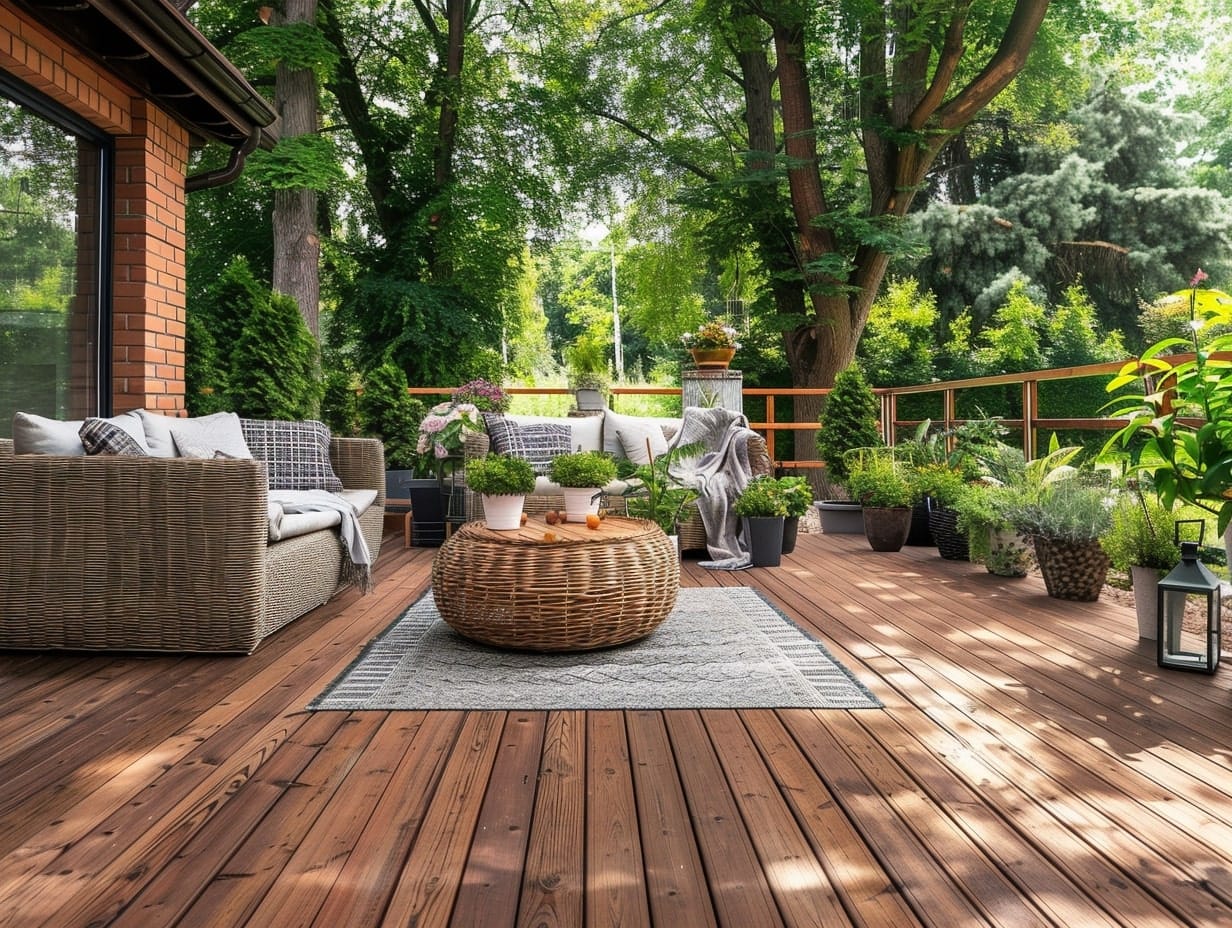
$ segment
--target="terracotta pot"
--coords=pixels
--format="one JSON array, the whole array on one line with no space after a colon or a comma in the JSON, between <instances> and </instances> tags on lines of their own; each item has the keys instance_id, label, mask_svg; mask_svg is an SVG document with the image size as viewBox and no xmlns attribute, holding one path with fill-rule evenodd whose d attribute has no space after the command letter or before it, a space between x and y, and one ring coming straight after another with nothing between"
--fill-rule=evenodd
<instances>
[{"instance_id":1,"label":"terracotta pot","mask_svg":"<svg viewBox=\"0 0 1232 928\"><path fill-rule=\"evenodd\" d=\"M703 349L695 348L690 350L695 366L700 369L727 369L735 354L736 348L719 348Z\"/></svg>"}]
</instances>

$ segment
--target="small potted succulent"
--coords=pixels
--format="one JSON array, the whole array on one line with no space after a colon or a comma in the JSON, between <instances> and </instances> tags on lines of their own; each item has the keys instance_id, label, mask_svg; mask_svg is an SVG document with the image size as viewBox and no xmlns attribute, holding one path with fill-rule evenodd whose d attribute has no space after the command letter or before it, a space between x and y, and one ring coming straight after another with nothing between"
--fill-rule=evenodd
<instances>
[{"instance_id":1,"label":"small potted succulent","mask_svg":"<svg viewBox=\"0 0 1232 928\"><path fill-rule=\"evenodd\" d=\"M782 550L783 528L787 512L787 503L780 485L774 477L766 475L754 478L748 482L735 501L733 507L734 514L742 519L742 530L749 547L752 566L780 566Z\"/></svg>"},{"instance_id":2,"label":"small potted succulent","mask_svg":"<svg viewBox=\"0 0 1232 928\"><path fill-rule=\"evenodd\" d=\"M490 454L469 462L466 471L467 483L470 489L481 494L486 522L489 528L496 530L514 530L520 526L525 495L534 491L536 479L533 467L526 459L509 455Z\"/></svg>"},{"instance_id":3,"label":"small potted succulent","mask_svg":"<svg viewBox=\"0 0 1232 928\"><path fill-rule=\"evenodd\" d=\"M565 499L566 517L568 521L585 522L587 514L597 513L603 488L616 478L616 465L610 457L596 450L559 455L549 462L548 478L561 488Z\"/></svg>"}]
</instances>

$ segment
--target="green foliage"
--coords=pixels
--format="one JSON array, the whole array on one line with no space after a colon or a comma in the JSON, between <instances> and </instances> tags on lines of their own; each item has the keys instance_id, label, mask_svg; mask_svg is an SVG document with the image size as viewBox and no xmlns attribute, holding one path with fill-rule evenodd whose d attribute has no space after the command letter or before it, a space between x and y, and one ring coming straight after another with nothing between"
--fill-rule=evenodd
<instances>
[{"instance_id":1,"label":"green foliage","mask_svg":"<svg viewBox=\"0 0 1232 928\"><path fill-rule=\"evenodd\" d=\"M916 468L914 482L920 496L929 498L936 504L945 508L954 508L964 489L968 484L962 472L945 463L928 463Z\"/></svg>"},{"instance_id":2,"label":"green foliage","mask_svg":"<svg viewBox=\"0 0 1232 928\"><path fill-rule=\"evenodd\" d=\"M243 417L294 420L314 418L318 415L321 393L318 345L305 323L294 298L278 293L270 293L254 305L232 354L228 390L235 411Z\"/></svg>"},{"instance_id":3,"label":"green foliage","mask_svg":"<svg viewBox=\"0 0 1232 928\"><path fill-rule=\"evenodd\" d=\"M700 442L675 447L653 459L651 463L637 465L621 479L631 480L625 492L628 511L631 516L648 519L654 522L667 534L677 534L677 526L686 508L698 499L699 495L695 489L678 484L671 476L670 469L679 460L703 453L704 447Z\"/></svg>"},{"instance_id":4,"label":"green foliage","mask_svg":"<svg viewBox=\"0 0 1232 928\"><path fill-rule=\"evenodd\" d=\"M1174 513L1153 497L1149 498L1137 490L1121 493L1111 515L1111 524L1101 538L1101 545L1109 556L1112 566L1119 571L1127 573L1131 566L1153 567L1159 569L1170 569L1180 561L1180 549L1174 538L1176 520Z\"/></svg>"},{"instance_id":5,"label":"green foliage","mask_svg":"<svg viewBox=\"0 0 1232 928\"><path fill-rule=\"evenodd\" d=\"M935 297L927 293L921 294L918 279L892 279L884 295L874 302L858 350L861 366L873 386L894 386L929 382L935 374L934 358L937 351L937 329L939 318Z\"/></svg>"},{"instance_id":6,"label":"green foliage","mask_svg":"<svg viewBox=\"0 0 1232 928\"><path fill-rule=\"evenodd\" d=\"M783 492L776 479L768 475L763 475L750 480L740 493L733 505L734 514L739 517L785 517L787 513L787 503Z\"/></svg>"},{"instance_id":7,"label":"green foliage","mask_svg":"<svg viewBox=\"0 0 1232 928\"><path fill-rule=\"evenodd\" d=\"M1111 526L1111 507L1108 487L1096 482L1091 482L1082 475L1072 475L1045 484L1034 494L1022 493L1014 503L1007 508L1005 514L1015 530L1024 535L1033 536L1037 535L1068 542L1086 542L1098 540Z\"/></svg>"},{"instance_id":8,"label":"green foliage","mask_svg":"<svg viewBox=\"0 0 1232 928\"><path fill-rule=\"evenodd\" d=\"M817 443L818 454L825 463L830 480L840 483L846 482L847 474L846 453L853 449L883 444L879 429L880 404L859 367L852 365L836 377L834 386L826 398L821 412Z\"/></svg>"},{"instance_id":9,"label":"green foliage","mask_svg":"<svg viewBox=\"0 0 1232 928\"><path fill-rule=\"evenodd\" d=\"M1232 307L1216 304L1202 317L1196 317L1192 340L1166 339L1151 346L1135 361L1127 363L1106 387L1111 394L1135 386L1144 392L1123 394L1108 404L1107 415L1129 420L1105 445L1105 454L1128 458L1129 471L1148 475L1165 508L1184 501L1218 516L1218 532L1222 534L1232 520L1232 499L1228 492L1232 484L1232 362L1210 357L1215 352L1232 350L1232 334L1206 335L1232 323ZM1195 351L1191 360L1177 361L1167 356L1167 351Z\"/></svg>"},{"instance_id":10,"label":"green foliage","mask_svg":"<svg viewBox=\"0 0 1232 928\"><path fill-rule=\"evenodd\" d=\"M898 461L890 453L869 453L854 456L848 463L847 487L853 499L870 508L907 508L913 506L920 497L919 484L914 481L908 466Z\"/></svg>"},{"instance_id":11,"label":"green foliage","mask_svg":"<svg viewBox=\"0 0 1232 928\"><path fill-rule=\"evenodd\" d=\"M227 377L220 361L213 337L200 314L191 311L186 314L185 345L185 404L190 415L201 416L232 409L227 393Z\"/></svg>"},{"instance_id":12,"label":"green foliage","mask_svg":"<svg viewBox=\"0 0 1232 928\"><path fill-rule=\"evenodd\" d=\"M789 475L778 478L778 483L787 507L787 517L801 517L807 514L813 505L813 490L806 477L795 475Z\"/></svg>"},{"instance_id":13,"label":"green foliage","mask_svg":"<svg viewBox=\"0 0 1232 928\"><path fill-rule=\"evenodd\" d=\"M324 81L334 73L339 63L339 52L314 24L303 22L263 25L241 32L226 47L227 55L249 73L273 75L277 66L282 65L291 70L312 70L319 81Z\"/></svg>"},{"instance_id":14,"label":"green foliage","mask_svg":"<svg viewBox=\"0 0 1232 928\"><path fill-rule=\"evenodd\" d=\"M490 454L469 461L466 466L466 482L470 489L481 494L492 495L514 495L531 493L535 489L536 476L532 465L524 458L509 455Z\"/></svg>"},{"instance_id":15,"label":"green foliage","mask_svg":"<svg viewBox=\"0 0 1232 928\"><path fill-rule=\"evenodd\" d=\"M391 469L412 469L425 476L430 472L427 462L416 451L418 427L426 412L424 404L407 392L408 383L405 371L392 360L386 360L363 374L362 388L357 400L357 411L363 434L380 438L384 445L386 468Z\"/></svg>"},{"instance_id":16,"label":"green foliage","mask_svg":"<svg viewBox=\"0 0 1232 928\"><path fill-rule=\"evenodd\" d=\"M570 453L554 457L549 464L548 475L551 481L562 487L577 488L601 488L612 482L616 477L616 465L610 457L600 452L587 451Z\"/></svg>"},{"instance_id":17,"label":"green foliage","mask_svg":"<svg viewBox=\"0 0 1232 928\"><path fill-rule=\"evenodd\" d=\"M301 135L279 140L271 152L259 151L250 156L249 169L254 179L265 182L273 189L307 188L320 192L326 192L336 188L345 177L332 143L328 138L318 135Z\"/></svg>"}]
</instances>

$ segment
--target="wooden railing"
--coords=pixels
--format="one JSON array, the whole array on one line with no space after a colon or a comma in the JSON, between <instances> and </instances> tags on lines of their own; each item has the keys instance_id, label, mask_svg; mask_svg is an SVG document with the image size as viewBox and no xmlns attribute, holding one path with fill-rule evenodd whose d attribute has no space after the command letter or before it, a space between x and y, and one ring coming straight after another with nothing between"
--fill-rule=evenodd
<instances>
[{"instance_id":1,"label":"wooden railing","mask_svg":"<svg viewBox=\"0 0 1232 928\"><path fill-rule=\"evenodd\" d=\"M991 376L875 390L881 401L881 430L892 445L901 430L914 428L920 420L899 419L898 406L900 397L940 393L941 415L932 421L948 431L963 422L958 413L958 398L963 391L992 387L1018 385L1021 390L1022 415L1018 419L1002 418L1003 425L1022 432L1022 449L1029 461L1037 455L1040 433L1069 429L1112 431L1122 426L1124 421L1095 416L1080 418L1054 418L1040 415L1039 388L1045 382L1096 376L1111 376L1120 371L1125 362L1109 362L1080 366ZM799 421L779 418L781 410L775 400L786 400L791 407L798 396L825 396L830 390L821 388L749 387L743 390L744 397L760 397L765 399L765 419L749 423L752 428L764 435L773 456L776 435L817 430L817 420ZM613 406L618 409L620 397L645 396L681 396L681 387L618 386L612 388ZM568 396L572 391L562 387L528 388L507 388L511 395ZM776 466L795 469L820 467L820 460L775 460ZM413 387L410 393L427 398L448 396L451 388Z\"/></svg>"}]
</instances>

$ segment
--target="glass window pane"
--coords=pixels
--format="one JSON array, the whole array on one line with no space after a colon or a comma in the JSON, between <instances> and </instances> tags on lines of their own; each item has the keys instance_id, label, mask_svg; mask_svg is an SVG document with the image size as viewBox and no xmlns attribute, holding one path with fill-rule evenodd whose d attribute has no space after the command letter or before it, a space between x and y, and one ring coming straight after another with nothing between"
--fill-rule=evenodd
<instances>
[{"instance_id":1,"label":"glass window pane","mask_svg":"<svg viewBox=\"0 0 1232 928\"><path fill-rule=\"evenodd\" d=\"M99 411L98 378L99 348L98 243L100 191L98 147L16 103L0 98L0 437L10 437L13 412L20 410L58 418L79 418Z\"/></svg>"}]
</instances>

